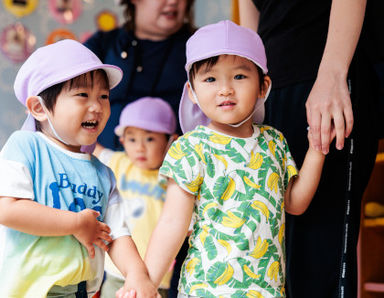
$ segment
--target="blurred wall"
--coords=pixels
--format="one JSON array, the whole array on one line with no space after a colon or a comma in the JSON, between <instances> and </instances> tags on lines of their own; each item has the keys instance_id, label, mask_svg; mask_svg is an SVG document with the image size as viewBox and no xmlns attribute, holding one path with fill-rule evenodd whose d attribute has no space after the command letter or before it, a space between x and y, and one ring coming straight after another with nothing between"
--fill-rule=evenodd
<instances>
[{"instance_id":1,"label":"blurred wall","mask_svg":"<svg viewBox=\"0 0 384 298\"><path fill-rule=\"evenodd\" d=\"M11 32L16 24L21 24L26 31L29 38L35 39L35 44L34 49L46 44L48 38L53 31L64 29L63 34L67 31L75 35L76 39L81 41L88 35L97 30L97 17L101 11L109 10L111 14L116 16L117 26L123 23L121 8L118 4L119 0L80 0L76 1L81 5L81 13L72 23L68 23L50 10L50 6L53 2L57 4L66 1L54 0L3 0L0 4L0 46L3 51L0 51L0 148L2 147L11 133L20 128L25 118L25 109L17 100L13 91L13 85L14 79L19 68L22 64L22 61L13 61L15 57L11 55L3 54L10 48L7 44L6 38ZM198 27L210 23L216 22L222 19L229 19L231 10L231 0L196 0L195 11L195 22ZM27 9L21 10L15 10L21 2L30 7ZM22 16L27 13L30 14Z\"/></svg>"}]
</instances>

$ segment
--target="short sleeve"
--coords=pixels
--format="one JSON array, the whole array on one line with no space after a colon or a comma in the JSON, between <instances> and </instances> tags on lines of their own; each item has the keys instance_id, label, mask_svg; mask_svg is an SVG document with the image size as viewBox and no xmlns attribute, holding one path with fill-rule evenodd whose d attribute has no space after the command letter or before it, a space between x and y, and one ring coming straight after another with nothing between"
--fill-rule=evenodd
<instances>
[{"instance_id":1,"label":"short sleeve","mask_svg":"<svg viewBox=\"0 0 384 298\"><path fill-rule=\"evenodd\" d=\"M295 162L290 152L286 139L282 136L282 144L283 148L285 165L284 170L284 185L285 189L286 189L292 177L294 177L298 175L298 170L296 166Z\"/></svg>"},{"instance_id":2,"label":"short sleeve","mask_svg":"<svg viewBox=\"0 0 384 298\"><path fill-rule=\"evenodd\" d=\"M182 188L186 191L196 196L198 195L204 176L204 168L202 164L201 158L197 152L194 145L189 142L188 139L182 137L173 143L169 150L159 171L159 175L160 184L165 184L168 177L171 178Z\"/></svg>"},{"instance_id":3,"label":"short sleeve","mask_svg":"<svg viewBox=\"0 0 384 298\"><path fill-rule=\"evenodd\" d=\"M123 202L119 192L116 186L116 182L114 178L112 178L113 183L109 199L105 217L104 221L111 229L111 236L113 240L126 235L131 235L128 225L126 221L124 212L125 208L123 206Z\"/></svg>"},{"instance_id":4,"label":"short sleeve","mask_svg":"<svg viewBox=\"0 0 384 298\"><path fill-rule=\"evenodd\" d=\"M0 196L4 196L16 198L34 199L33 181L29 171L25 165L19 162L5 159L0 157Z\"/></svg>"}]
</instances>

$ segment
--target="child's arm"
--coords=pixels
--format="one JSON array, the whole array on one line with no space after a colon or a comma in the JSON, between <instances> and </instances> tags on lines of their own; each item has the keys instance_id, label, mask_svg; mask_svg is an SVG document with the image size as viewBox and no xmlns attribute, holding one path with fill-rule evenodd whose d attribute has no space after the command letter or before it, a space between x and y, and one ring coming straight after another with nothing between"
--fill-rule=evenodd
<instances>
[{"instance_id":1,"label":"child's arm","mask_svg":"<svg viewBox=\"0 0 384 298\"><path fill-rule=\"evenodd\" d=\"M194 195L187 192L177 185L173 179L168 179L166 199L161 216L155 229L152 234L145 258L145 262L148 268L150 278L157 287L160 284L161 280L170 267L173 260L174 260L186 237L191 220L194 206Z\"/></svg>"},{"instance_id":2,"label":"child's arm","mask_svg":"<svg viewBox=\"0 0 384 298\"><path fill-rule=\"evenodd\" d=\"M91 258L95 256L94 244L105 250L109 250L107 246L103 241L113 241L109 235L110 229L107 225L97 220L99 212L89 209L85 209L78 213L45 206L29 199L22 199L7 197L0 197L0 224L4 225L10 228L29 234L40 236L58 236L73 235L81 243L86 247Z\"/></svg>"},{"instance_id":3,"label":"child's arm","mask_svg":"<svg viewBox=\"0 0 384 298\"><path fill-rule=\"evenodd\" d=\"M286 213L287 212L294 215L299 215L305 212L309 205L317 189L320 179L325 157L320 151L317 151L310 147L309 147L302 166L299 172L298 176L291 179L286 190L284 200Z\"/></svg>"},{"instance_id":4,"label":"child's arm","mask_svg":"<svg viewBox=\"0 0 384 298\"><path fill-rule=\"evenodd\" d=\"M286 213L287 212L294 215L299 215L305 212L309 205L317 189L321 177L325 156L322 152L315 150L312 141L312 136L311 131L308 131L309 148L305 157L304 161L297 177L291 179L286 190L284 200ZM330 143L335 137L335 132L333 132L331 136Z\"/></svg>"},{"instance_id":5,"label":"child's arm","mask_svg":"<svg viewBox=\"0 0 384 298\"><path fill-rule=\"evenodd\" d=\"M134 289L136 293L137 297L157 297L157 289L152 282L149 277L147 269L138 252L135 244L130 236L123 236L114 240L111 245L110 249L108 253L115 264L125 278L124 289L130 290Z\"/></svg>"}]
</instances>

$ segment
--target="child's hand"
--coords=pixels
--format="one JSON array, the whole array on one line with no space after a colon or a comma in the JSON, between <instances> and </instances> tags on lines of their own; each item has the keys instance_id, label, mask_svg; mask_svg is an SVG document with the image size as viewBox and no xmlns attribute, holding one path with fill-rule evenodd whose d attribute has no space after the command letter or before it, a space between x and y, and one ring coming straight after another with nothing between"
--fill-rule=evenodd
<instances>
[{"instance_id":1,"label":"child's hand","mask_svg":"<svg viewBox=\"0 0 384 298\"><path fill-rule=\"evenodd\" d=\"M147 275L142 275L138 276L129 278L127 277L125 282L124 287L120 288L116 293L116 298L141 298L145 297L154 298L161 298L161 297L157 290Z\"/></svg>"},{"instance_id":2,"label":"child's hand","mask_svg":"<svg viewBox=\"0 0 384 298\"><path fill-rule=\"evenodd\" d=\"M77 213L76 231L73 235L79 242L85 246L87 250L90 257L93 258L95 254L95 250L93 245L96 245L102 249L108 252L108 246L104 241L110 242L113 240L109 234L111 229L106 224L96 220L100 213L94 210L90 209L86 209Z\"/></svg>"},{"instance_id":3,"label":"child's hand","mask_svg":"<svg viewBox=\"0 0 384 298\"><path fill-rule=\"evenodd\" d=\"M308 127L308 133L307 135L309 143L309 147L313 150L317 151L314 146L313 143L313 135L312 135L310 127ZM336 131L334 127L332 127L329 143L331 143L336 136ZM321 152L320 150L319 152Z\"/></svg>"}]
</instances>

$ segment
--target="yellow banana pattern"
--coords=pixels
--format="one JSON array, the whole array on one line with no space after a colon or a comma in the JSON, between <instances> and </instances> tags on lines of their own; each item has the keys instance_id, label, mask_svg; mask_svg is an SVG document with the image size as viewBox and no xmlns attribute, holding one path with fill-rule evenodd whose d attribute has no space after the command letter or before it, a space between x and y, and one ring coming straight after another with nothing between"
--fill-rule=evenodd
<instances>
[{"instance_id":1,"label":"yellow banana pattern","mask_svg":"<svg viewBox=\"0 0 384 298\"><path fill-rule=\"evenodd\" d=\"M279 272L280 263L278 261L274 261L270 266L268 270L267 271L267 276L272 280L273 280L277 281Z\"/></svg>"},{"instance_id":2,"label":"yellow banana pattern","mask_svg":"<svg viewBox=\"0 0 384 298\"><path fill-rule=\"evenodd\" d=\"M223 194L221 198L224 201L228 200L234 193L236 188L236 184L234 180L230 177L229 178L229 182L226 189Z\"/></svg>"},{"instance_id":3,"label":"yellow banana pattern","mask_svg":"<svg viewBox=\"0 0 384 298\"><path fill-rule=\"evenodd\" d=\"M264 296L258 291L255 290L251 290L247 292L246 295L247 298L264 298Z\"/></svg>"},{"instance_id":4,"label":"yellow banana pattern","mask_svg":"<svg viewBox=\"0 0 384 298\"><path fill-rule=\"evenodd\" d=\"M234 271L233 267L229 264L227 264L225 269L223 273L213 282L218 285L223 285L225 284L232 278Z\"/></svg>"},{"instance_id":5,"label":"yellow banana pattern","mask_svg":"<svg viewBox=\"0 0 384 298\"><path fill-rule=\"evenodd\" d=\"M196 258L194 258L190 260L186 263L186 270L191 276L195 270L196 265L200 262L200 259Z\"/></svg>"},{"instance_id":6,"label":"yellow banana pattern","mask_svg":"<svg viewBox=\"0 0 384 298\"><path fill-rule=\"evenodd\" d=\"M222 224L227 227L234 228L238 228L242 226L244 224L245 220L245 219L239 217L234 214L230 211L228 211L226 216L223 217Z\"/></svg>"},{"instance_id":7,"label":"yellow banana pattern","mask_svg":"<svg viewBox=\"0 0 384 298\"><path fill-rule=\"evenodd\" d=\"M218 297L222 294L221 288L225 286L226 296L257 297L284 296L284 279L282 267L285 257L277 254L284 251L284 235L285 231L283 191L291 176L298 174L284 137L279 132L268 126L254 126L256 140L241 139L226 136L205 127L201 126L176 140L168 153L160 172L161 176L171 177L178 184L196 196L194 210L194 229L190 238L190 249L180 277L180 289L188 295ZM268 291L262 288L268 286Z\"/></svg>"},{"instance_id":8,"label":"yellow banana pattern","mask_svg":"<svg viewBox=\"0 0 384 298\"><path fill-rule=\"evenodd\" d=\"M263 257L267 251L269 245L267 240L265 238L262 242L261 237L258 237L256 244L253 250L249 255L256 259L259 259Z\"/></svg>"},{"instance_id":9,"label":"yellow banana pattern","mask_svg":"<svg viewBox=\"0 0 384 298\"><path fill-rule=\"evenodd\" d=\"M272 172L269 177L268 180L267 185L270 190L275 192L276 194L278 191L278 185L280 178L280 177L276 172Z\"/></svg>"},{"instance_id":10,"label":"yellow banana pattern","mask_svg":"<svg viewBox=\"0 0 384 298\"><path fill-rule=\"evenodd\" d=\"M214 133L209 137L209 139L210 141L217 144L226 145L230 143L232 139L233 138L221 135Z\"/></svg>"},{"instance_id":11,"label":"yellow banana pattern","mask_svg":"<svg viewBox=\"0 0 384 298\"><path fill-rule=\"evenodd\" d=\"M248 167L252 169L256 170L260 168L263 162L263 157L258 151L255 155L253 151L251 151L251 156L250 161Z\"/></svg>"},{"instance_id":12,"label":"yellow banana pattern","mask_svg":"<svg viewBox=\"0 0 384 298\"><path fill-rule=\"evenodd\" d=\"M218 239L217 242L224 247L227 251L228 255L231 253L232 249L231 245L227 241L220 239Z\"/></svg>"},{"instance_id":13,"label":"yellow banana pattern","mask_svg":"<svg viewBox=\"0 0 384 298\"><path fill-rule=\"evenodd\" d=\"M268 222L269 219L269 213L270 213L268 208L266 204L258 200L253 202L252 202L251 206L252 208L260 211L265 217Z\"/></svg>"},{"instance_id":14,"label":"yellow banana pattern","mask_svg":"<svg viewBox=\"0 0 384 298\"><path fill-rule=\"evenodd\" d=\"M244 179L243 177L245 183L253 188L258 189L260 189L261 185L259 185L253 182L246 176L244 176Z\"/></svg>"},{"instance_id":15,"label":"yellow banana pattern","mask_svg":"<svg viewBox=\"0 0 384 298\"><path fill-rule=\"evenodd\" d=\"M189 190L194 193L198 191L200 186L204 179L204 178L199 175L193 180L193 181L187 184L186 185Z\"/></svg>"},{"instance_id":16,"label":"yellow banana pattern","mask_svg":"<svg viewBox=\"0 0 384 298\"><path fill-rule=\"evenodd\" d=\"M206 164L206 162L205 157L203 153L203 145L201 144L196 144L195 146L195 150L203 162Z\"/></svg>"},{"instance_id":17,"label":"yellow banana pattern","mask_svg":"<svg viewBox=\"0 0 384 298\"><path fill-rule=\"evenodd\" d=\"M244 272L250 277L254 279L257 279L261 277L261 275L260 274L256 274L246 265L244 265L243 268Z\"/></svg>"},{"instance_id":18,"label":"yellow banana pattern","mask_svg":"<svg viewBox=\"0 0 384 298\"><path fill-rule=\"evenodd\" d=\"M168 152L168 155L172 157L173 159L178 160L186 156L186 155L187 154L182 151L180 143L176 143L173 147L172 145Z\"/></svg>"}]
</instances>

